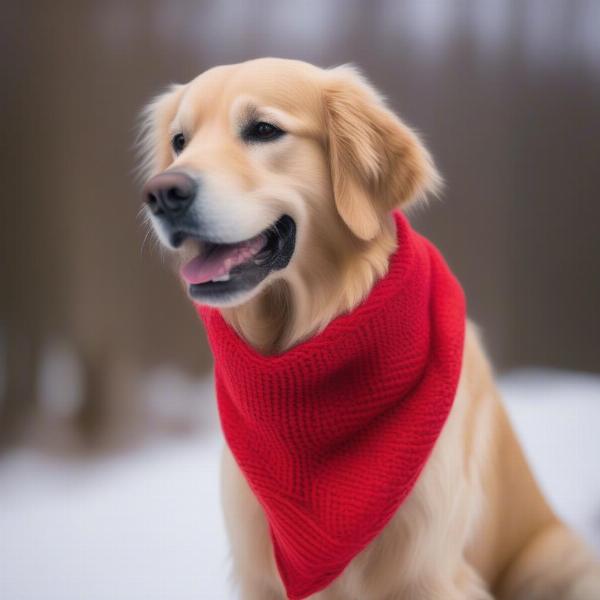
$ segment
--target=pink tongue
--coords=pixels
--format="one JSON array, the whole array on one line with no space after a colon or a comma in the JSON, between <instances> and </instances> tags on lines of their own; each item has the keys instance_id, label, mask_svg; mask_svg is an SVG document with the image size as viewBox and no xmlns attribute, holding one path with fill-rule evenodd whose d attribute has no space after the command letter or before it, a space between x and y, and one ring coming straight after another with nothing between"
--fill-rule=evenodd
<instances>
[{"instance_id":1,"label":"pink tongue","mask_svg":"<svg viewBox=\"0 0 600 600\"><path fill-rule=\"evenodd\" d=\"M180 273L183 279L189 284L201 284L226 275L236 266L245 262L258 253L264 247L265 239L262 234L252 239L239 244L218 246L212 249L207 256L199 255L184 265L181 269Z\"/></svg>"}]
</instances>

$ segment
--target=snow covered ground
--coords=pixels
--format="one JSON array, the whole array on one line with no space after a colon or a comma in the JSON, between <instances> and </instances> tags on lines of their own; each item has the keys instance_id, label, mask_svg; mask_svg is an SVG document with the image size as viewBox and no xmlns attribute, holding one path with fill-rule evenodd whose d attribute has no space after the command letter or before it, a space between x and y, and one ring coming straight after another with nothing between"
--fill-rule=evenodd
<instances>
[{"instance_id":1,"label":"snow covered ground","mask_svg":"<svg viewBox=\"0 0 600 600\"><path fill-rule=\"evenodd\" d=\"M230 600L236 596L227 582L229 566L218 495L218 462L221 440L215 422L209 434L157 439L129 453L100 458L58 459L31 449L19 449L0 460L0 600ZM520 371L504 377L501 383L512 418L541 483L557 510L600 550L600 377L547 371ZM208 403L213 401L205 383L200 385Z\"/></svg>"}]
</instances>

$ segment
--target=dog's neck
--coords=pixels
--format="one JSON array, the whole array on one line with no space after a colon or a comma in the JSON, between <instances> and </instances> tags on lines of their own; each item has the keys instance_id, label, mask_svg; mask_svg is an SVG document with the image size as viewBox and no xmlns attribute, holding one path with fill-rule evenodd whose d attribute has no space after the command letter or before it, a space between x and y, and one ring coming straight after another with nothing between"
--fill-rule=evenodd
<instances>
[{"instance_id":1,"label":"dog's neck","mask_svg":"<svg viewBox=\"0 0 600 600\"><path fill-rule=\"evenodd\" d=\"M396 250L395 226L391 218L386 220L379 235L373 241L365 242L347 237L332 239L326 235L321 237L320 254L313 253L295 268L291 276L275 281L260 294L243 305L222 310L223 317L245 341L264 355L277 354L285 351L322 330L338 315L351 311L367 296L377 280L386 274L390 255Z\"/></svg>"}]
</instances>

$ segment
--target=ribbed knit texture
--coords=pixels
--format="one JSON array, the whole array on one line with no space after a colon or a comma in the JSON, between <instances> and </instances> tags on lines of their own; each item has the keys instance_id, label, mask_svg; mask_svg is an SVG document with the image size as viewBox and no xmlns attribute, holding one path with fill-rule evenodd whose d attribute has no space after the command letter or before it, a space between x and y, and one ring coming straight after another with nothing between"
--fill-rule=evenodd
<instances>
[{"instance_id":1,"label":"ribbed knit texture","mask_svg":"<svg viewBox=\"0 0 600 600\"><path fill-rule=\"evenodd\" d=\"M280 575L290 600L300 600L328 586L360 551L380 533L414 486L436 442L452 406L461 367L465 325L465 306L462 290L435 247L411 228L405 217L397 212L398 251L391 257L388 274L376 284L367 299L350 313L337 317L321 333L277 356L263 356L244 342L214 308L199 307L214 355L218 406L225 438L236 460L266 514Z\"/></svg>"}]
</instances>

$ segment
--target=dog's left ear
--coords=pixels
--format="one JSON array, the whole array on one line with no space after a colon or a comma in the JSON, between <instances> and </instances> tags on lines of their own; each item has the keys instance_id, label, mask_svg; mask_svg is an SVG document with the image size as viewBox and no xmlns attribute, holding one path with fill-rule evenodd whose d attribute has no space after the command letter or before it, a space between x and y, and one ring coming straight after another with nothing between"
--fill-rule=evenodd
<instances>
[{"instance_id":1,"label":"dog's left ear","mask_svg":"<svg viewBox=\"0 0 600 600\"><path fill-rule=\"evenodd\" d=\"M415 133L400 121L385 105L382 99L368 82L352 67L347 65L327 71L324 95L327 135L333 191L337 210L346 224L357 237L364 240L371 240L379 233L384 215L394 208L402 206L430 191L435 192L442 182L429 154Z\"/></svg>"}]
</instances>

